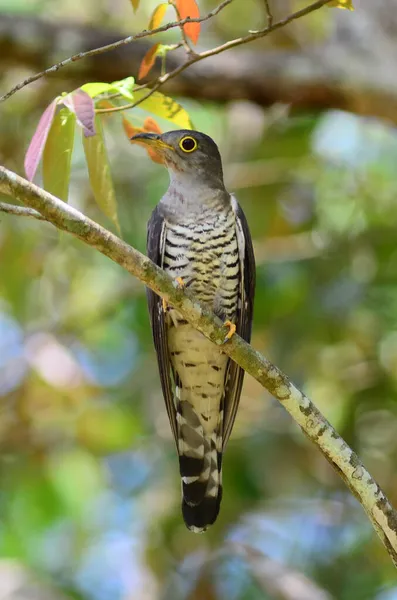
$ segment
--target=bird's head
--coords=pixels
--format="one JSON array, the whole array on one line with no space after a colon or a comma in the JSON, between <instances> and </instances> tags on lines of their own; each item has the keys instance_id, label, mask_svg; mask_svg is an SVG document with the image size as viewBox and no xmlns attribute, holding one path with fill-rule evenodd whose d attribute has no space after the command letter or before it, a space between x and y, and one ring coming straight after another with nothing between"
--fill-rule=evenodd
<instances>
[{"instance_id":1,"label":"bird's head","mask_svg":"<svg viewBox=\"0 0 397 600\"><path fill-rule=\"evenodd\" d=\"M208 135L197 131L189 130L175 130L160 134L154 133L141 133L132 137L130 141L144 144L152 147L170 172L171 179L183 179L188 178L192 181L197 179L213 187L224 188L221 157L217 145Z\"/></svg>"}]
</instances>

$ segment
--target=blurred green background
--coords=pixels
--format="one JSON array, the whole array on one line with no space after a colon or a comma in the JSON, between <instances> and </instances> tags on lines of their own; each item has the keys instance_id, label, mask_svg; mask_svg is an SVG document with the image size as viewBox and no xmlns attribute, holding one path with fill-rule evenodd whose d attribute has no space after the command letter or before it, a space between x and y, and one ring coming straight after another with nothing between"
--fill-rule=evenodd
<instances>
[{"instance_id":1,"label":"blurred green background","mask_svg":"<svg viewBox=\"0 0 397 600\"><path fill-rule=\"evenodd\" d=\"M78 241L41 222L0 215L0 600L68 599L91 600L225 600L397 600L397 587L394 567L357 501L287 414L252 378L246 377L240 409L224 462L224 497L218 522L202 537L186 531L180 512L180 486L176 454L162 399L148 320L144 287L115 264ZM298 113L281 104L265 109L244 100L220 104L177 97L190 114L195 127L211 135L221 147L228 189L235 191L250 223L257 259L257 292L252 343L303 388L361 458L392 501L397 506L397 200L397 134L390 124L334 110ZM119 207L123 238L144 252L148 217L167 186L168 176L163 167L151 163L142 149L130 147L117 118L108 118L106 136ZM41 17L49 23L65 20L115 29L126 34L145 28L156 1L144 2L135 16L128 0L85 1L0 0L0 14ZM72 66L67 83L45 79L19 93L0 107L0 163L23 174L23 156L44 107L61 90L74 89ZM235 5L203 30L202 48L243 33L263 12L262 2L251 0L242 8ZM336 10L325 9L301 21L296 37L283 31L256 46L259 52L271 44L302 47L329 35ZM111 229L92 199L82 148L78 142L73 157L70 203ZM28 66L12 64L0 74L3 92L32 72ZM286 14L304 2L282 2ZM211 0L199 2L202 10L216 6ZM61 53L47 64L68 55L66 40ZM359 10L343 18L361 18Z\"/></svg>"}]
</instances>

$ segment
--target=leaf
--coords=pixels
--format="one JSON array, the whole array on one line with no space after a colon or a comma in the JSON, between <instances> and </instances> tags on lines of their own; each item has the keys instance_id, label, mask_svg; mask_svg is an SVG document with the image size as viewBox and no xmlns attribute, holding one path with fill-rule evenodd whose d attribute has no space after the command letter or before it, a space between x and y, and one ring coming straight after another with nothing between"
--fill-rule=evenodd
<instances>
[{"instance_id":1,"label":"leaf","mask_svg":"<svg viewBox=\"0 0 397 600\"><path fill-rule=\"evenodd\" d=\"M51 126L55 113L57 104L59 97L54 100L51 103L45 110L40 119L38 125L32 138L25 156L24 165L25 172L28 180L32 181L37 170Z\"/></svg>"},{"instance_id":2,"label":"leaf","mask_svg":"<svg viewBox=\"0 0 397 600\"><path fill-rule=\"evenodd\" d=\"M179 14L180 20L190 17L191 18L199 18L200 14L198 6L195 0L175 0L175 6ZM199 23L186 23L183 27L186 36L195 44L197 43L200 34L201 24Z\"/></svg>"},{"instance_id":3,"label":"leaf","mask_svg":"<svg viewBox=\"0 0 397 600\"><path fill-rule=\"evenodd\" d=\"M160 3L154 10L151 16L149 24L149 30L155 29L159 27L160 26L165 14L168 7L168 3Z\"/></svg>"},{"instance_id":4,"label":"leaf","mask_svg":"<svg viewBox=\"0 0 397 600\"><path fill-rule=\"evenodd\" d=\"M99 115L96 115L95 120L96 135L89 137L83 136L83 145L87 163L91 187L93 191L95 199L99 207L102 211L116 226L119 232L120 230L117 213L117 206L107 153L104 141L102 125Z\"/></svg>"},{"instance_id":5,"label":"leaf","mask_svg":"<svg viewBox=\"0 0 397 600\"><path fill-rule=\"evenodd\" d=\"M94 123L95 115L94 104L92 99L89 94L80 88L67 95L62 98L62 103L69 108L71 112L75 113L77 119L77 123L83 128L83 132L85 137L94 136L96 132Z\"/></svg>"},{"instance_id":6,"label":"leaf","mask_svg":"<svg viewBox=\"0 0 397 600\"><path fill-rule=\"evenodd\" d=\"M153 66L154 66L159 46L158 43L153 46L148 51L145 55L141 63L138 75L138 80L143 79L149 72Z\"/></svg>"},{"instance_id":7,"label":"leaf","mask_svg":"<svg viewBox=\"0 0 397 600\"><path fill-rule=\"evenodd\" d=\"M116 105L114 104L110 101L104 98L105 99L101 99L97 102L96 107L100 109L110 109L115 108ZM107 114L105 113L104 113L105 115Z\"/></svg>"},{"instance_id":8,"label":"leaf","mask_svg":"<svg viewBox=\"0 0 397 600\"><path fill-rule=\"evenodd\" d=\"M354 8L352 0L333 0L332 2L328 3L328 7L333 7L350 10L350 11L354 11Z\"/></svg>"},{"instance_id":9,"label":"leaf","mask_svg":"<svg viewBox=\"0 0 397 600\"><path fill-rule=\"evenodd\" d=\"M161 133L160 128L154 120L150 118L145 119L143 128L139 127L135 127L129 120L123 117L122 123L125 132L129 140L135 135L146 132L152 132ZM142 146L144 147L152 161L156 163L163 164L163 160L156 152L154 148L151 148L142 142ZM139 144L141 142L133 142Z\"/></svg>"},{"instance_id":10,"label":"leaf","mask_svg":"<svg viewBox=\"0 0 397 600\"><path fill-rule=\"evenodd\" d=\"M132 93L135 82L134 78L131 76L121 80L110 83L96 82L82 85L80 89L87 93L91 98L93 98L101 94L108 92L110 93L115 92L119 93L129 100L133 100L133 95Z\"/></svg>"},{"instance_id":11,"label":"leaf","mask_svg":"<svg viewBox=\"0 0 397 600\"><path fill-rule=\"evenodd\" d=\"M135 13L138 8L139 8L140 0L130 0L134 11Z\"/></svg>"},{"instance_id":12,"label":"leaf","mask_svg":"<svg viewBox=\"0 0 397 600\"><path fill-rule=\"evenodd\" d=\"M122 122L123 128L129 140L130 138L139 133L143 133L144 132L143 128L136 127L125 117L123 117Z\"/></svg>"},{"instance_id":13,"label":"leaf","mask_svg":"<svg viewBox=\"0 0 397 600\"><path fill-rule=\"evenodd\" d=\"M103 93L113 91L113 84L106 83L102 82L95 82L82 85L80 89L81 89L85 92L92 98Z\"/></svg>"},{"instance_id":14,"label":"leaf","mask_svg":"<svg viewBox=\"0 0 397 600\"><path fill-rule=\"evenodd\" d=\"M44 149L43 158L43 183L44 189L67 203L68 195L71 161L74 142L75 123L76 119L75 115L66 108L62 108L58 113L53 121Z\"/></svg>"},{"instance_id":15,"label":"leaf","mask_svg":"<svg viewBox=\"0 0 397 600\"><path fill-rule=\"evenodd\" d=\"M148 132L152 132L161 134L162 132L159 126L156 121L152 118L151 117L147 117L144 121L143 127L144 131Z\"/></svg>"},{"instance_id":16,"label":"leaf","mask_svg":"<svg viewBox=\"0 0 397 600\"><path fill-rule=\"evenodd\" d=\"M154 92L153 94L139 104L140 107L157 116L170 121L175 124L180 128L189 129L193 128L190 118L186 110L178 103L171 98L166 96L159 92ZM146 95L148 91L142 90L134 92L134 100L137 101Z\"/></svg>"},{"instance_id":17,"label":"leaf","mask_svg":"<svg viewBox=\"0 0 397 600\"><path fill-rule=\"evenodd\" d=\"M134 78L131 76L122 80L113 82L111 85L113 90L118 92L127 99L131 101L134 99L133 92L135 82Z\"/></svg>"}]
</instances>

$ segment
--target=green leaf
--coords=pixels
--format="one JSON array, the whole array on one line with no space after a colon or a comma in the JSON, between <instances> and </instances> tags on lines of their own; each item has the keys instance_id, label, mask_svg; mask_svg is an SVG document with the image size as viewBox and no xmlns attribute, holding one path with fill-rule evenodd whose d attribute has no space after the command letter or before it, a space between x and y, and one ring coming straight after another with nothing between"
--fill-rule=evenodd
<instances>
[{"instance_id":1,"label":"green leaf","mask_svg":"<svg viewBox=\"0 0 397 600\"><path fill-rule=\"evenodd\" d=\"M104 141L102 123L98 114L95 118L96 135L89 137L83 137L83 143L88 169L90 182L96 202L102 211L116 226L120 233L120 228L117 213L117 206L107 153Z\"/></svg>"},{"instance_id":2,"label":"green leaf","mask_svg":"<svg viewBox=\"0 0 397 600\"><path fill-rule=\"evenodd\" d=\"M133 89L135 84L135 79L131 76L119 81L112 82L112 87L114 90L119 92L122 96L131 101L135 100L134 99Z\"/></svg>"},{"instance_id":3,"label":"green leaf","mask_svg":"<svg viewBox=\"0 0 397 600\"><path fill-rule=\"evenodd\" d=\"M182 106L171 98L166 96L159 92L154 92L151 96L144 100L139 105L139 107L146 110L151 113L162 118L170 121L182 128L188 129L192 129L193 125L187 112ZM134 101L137 101L148 93L146 90L142 90L134 92Z\"/></svg>"},{"instance_id":4,"label":"green leaf","mask_svg":"<svg viewBox=\"0 0 397 600\"><path fill-rule=\"evenodd\" d=\"M81 86L81 89L86 92L89 96L94 97L100 94L113 91L114 87L113 84L106 83L102 82L94 82L92 83L85 84Z\"/></svg>"},{"instance_id":5,"label":"green leaf","mask_svg":"<svg viewBox=\"0 0 397 600\"><path fill-rule=\"evenodd\" d=\"M134 78L131 76L121 80L110 83L98 82L89 83L82 85L81 89L85 92L92 98L107 92L112 93L117 92L126 98L131 101L133 100L133 89L135 82Z\"/></svg>"},{"instance_id":6,"label":"green leaf","mask_svg":"<svg viewBox=\"0 0 397 600\"><path fill-rule=\"evenodd\" d=\"M68 198L68 194L72 153L74 142L75 123L76 119L75 115L66 108L62 108L55 117L52 123L45 145L43 155L43 183L44 189L67 203Z\"/></svg>"}]
</instances>

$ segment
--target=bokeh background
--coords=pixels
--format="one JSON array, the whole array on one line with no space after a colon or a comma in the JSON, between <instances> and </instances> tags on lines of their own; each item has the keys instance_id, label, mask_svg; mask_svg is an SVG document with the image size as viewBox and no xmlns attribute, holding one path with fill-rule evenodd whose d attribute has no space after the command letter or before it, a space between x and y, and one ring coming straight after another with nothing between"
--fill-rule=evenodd
<instances>
[{"instance_id":1,"label":"bokeh background","mask_svg":"<svg viewBox=\"0 0 397 600\"><path fill-rule=\"evenodd\" d=\"M394 567L357 501L279 404L250 377L246 377L240 409L224 462L224 498L218 523L202 537L186 531L180 512L180 487L176 455L162 399L147 315L144 287L111 261L48 224L1 214L0 227L0 600L257 600L397 600L397 587ZM346 103L331 93L341 69L321 92L312 87L313 106L300 106L298 90L288 103L271 98L254 102L244 87L225 103L196 97L186 84L185 94L177 98L189 112L196 128L207 132L218 142L223 156L227 186L237 194L250 223L257 259L257 285L253 345L285 371L310 397L358 454L392 501L397 506L397 136L393 121L384 118L395 101L396 62L390 63L396 1L356 2L355 13L326 8L259 42L252 48L260 58L270 52L320 56L327 47L351 70L354 59L346 44L356 42L354 60L362 68L358 77L343 81ZM0 84L3 92L39 68L67 56L83 30L99 43L109 30L124 35L145 28L156 2L146 0L135 15L128 0L0 0ZM119 206L123 237L144 252L148 216L167 186L167 172L150 161L142 149L130 147L117 118L106 119L106 138ZM89 80L78 63L56 77L38 81L0 106L0 163L23 174L23 155L43 109L54 96ZM219 43L264 23L263 3L258 0L238 1L203 28L200 49ZM91 193L81 144L76 142L69 202L106 226L113 227L98 210ZM272 1L277 15L286 14L306 4L294 0ZM96 66L96 80L113 80L110 56ZM67 32L54 38L37 34L37 30ZM202 11L213 8L216 2L199 0ZM175 40L178 32L169 32L162 40ZM360 102L354 102L356 86L361 87ZM143 118L138 108L131 117L138 122ZM289 73L291 79L307 76L297 71ZM384 91L384 103L374 101Z\"/></svg>"}]
</instances>

